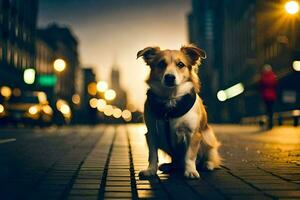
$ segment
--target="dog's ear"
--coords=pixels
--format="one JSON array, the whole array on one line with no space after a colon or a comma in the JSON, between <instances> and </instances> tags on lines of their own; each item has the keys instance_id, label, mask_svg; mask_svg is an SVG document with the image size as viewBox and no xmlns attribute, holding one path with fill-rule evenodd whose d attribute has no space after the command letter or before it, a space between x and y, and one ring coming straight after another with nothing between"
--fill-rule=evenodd
<instances>
[{"instance_id":1,"label":"dog's ear","mask_svg":"<svg viewBox=\"0 0 300 200\"><path fill-rule=\"evenodd\" d=\"M160 52L160 48L158 47L147 47L142 50L140 50L137 54L137 59L142 56L143 56L143 58L147 65L151 65L152 62L156 55Z\"/></svg>"},{"instance_id":2,"label":"dog's ear","mask_svg":"<svg viewBox=\"0 0 300 200\"><path fill-rule=\"evenodd\" d=\"M194 45L185 45L187 46L182 46L180 50L182 52L186 55L187 55L190 60L192 65L196 64L197 62L200 58L202 59L206 59L206 52L203 50L199 48Z\"/></svg>"}]
</instances>

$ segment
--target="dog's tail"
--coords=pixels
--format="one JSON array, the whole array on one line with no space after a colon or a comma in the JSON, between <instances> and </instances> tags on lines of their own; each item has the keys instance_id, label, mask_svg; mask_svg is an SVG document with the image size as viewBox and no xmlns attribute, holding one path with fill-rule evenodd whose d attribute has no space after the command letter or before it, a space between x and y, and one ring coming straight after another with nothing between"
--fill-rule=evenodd
<instances>
[{"instance_id":1,"label":"dog's tail","mask_svg":"<svg viewBox=\"0 0 300 200\"><path fill-rule=\"evenodd\" d=\"M212 128L210 126L206 126L208 127L203 131L202 132L202 137L203 137L202 139L203 143L212 148L218 148L221 144L217 139L215 136L215 135Z\"/></svg>"}]
</instances>

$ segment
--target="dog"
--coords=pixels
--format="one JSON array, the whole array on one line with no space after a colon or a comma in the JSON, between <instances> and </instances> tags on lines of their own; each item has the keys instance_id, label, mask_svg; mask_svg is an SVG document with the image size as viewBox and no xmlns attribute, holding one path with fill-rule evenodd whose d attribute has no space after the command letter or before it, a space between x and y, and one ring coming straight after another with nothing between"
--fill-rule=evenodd
<instances>
[{"instance_id":1,"label":"dog","mask_svg":"<svg viewBox=\"0 0 300 200\"><path fill-rule=\"evenodd\" d=\"M147 94L147 98L144 105L144 118L147 129L146 138L149 150L149 164L147 169L139 172L139 177L150 177L156 175L158 168L158 149L161 149L170 155L172 159L172 166L178 166L184 169L184 177L193 179L201 177L196 167L200 166L210 170L220 167L221 161L221 157L218 151L220 144L215 135L212 128L208 125L207 118L207 114L201 98L197 95L200 91L200 81L197 74L199 65L201 64L201 60L206 58L205 51L193 45L181 46L180 50L162 50L158 47L147 47L137 53L137 58L142 57L145 62L150 68L150 74L146 83L150 86Z\"/></svg>"}]
</instances>

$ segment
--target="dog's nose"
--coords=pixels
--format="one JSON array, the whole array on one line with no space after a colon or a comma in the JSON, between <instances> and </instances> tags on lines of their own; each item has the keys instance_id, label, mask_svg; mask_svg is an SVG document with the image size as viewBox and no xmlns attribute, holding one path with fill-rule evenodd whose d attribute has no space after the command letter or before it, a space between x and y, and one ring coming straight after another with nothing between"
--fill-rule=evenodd
<instances>
[{"instance_id":1,"label":"dog's nose","mask_svg":"<svg viewBox=\"0 0 300 200\"><path fill-rule=\"evenodd\" d=\"M175 76L171 74L166 74L164 77L164 82L166 86L170 87L175 85Z\"/></svg>"}]
</instances>

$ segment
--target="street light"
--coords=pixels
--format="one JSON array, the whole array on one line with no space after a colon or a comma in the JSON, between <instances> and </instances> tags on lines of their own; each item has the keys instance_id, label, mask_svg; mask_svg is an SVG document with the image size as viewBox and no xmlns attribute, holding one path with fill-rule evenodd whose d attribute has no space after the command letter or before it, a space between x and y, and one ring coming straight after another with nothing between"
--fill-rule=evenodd
<instances>
[{"instance_id":1,"label":"street light","mask_svg":"<svg viewBox=\"0 0 300 200\"><path fill-rule=\"evenodd\" d=\"M62 59L57 59L55 60L53 66L54 64L54 69L59 72L61 72L65 70L66 66L66 62Z\"/></svg>"},{"instance_id":2,"label":"street light","mask_svg":"<svg viewBox=\"0 0 300 200\"><path fill-rule=\"evenodd\" d=\"M290 1L289 1L285 3L285 10L288 14L293 15L299 12L299 3L296 1L292 1L294 0Z\"/></svg>"}]
</instances>

